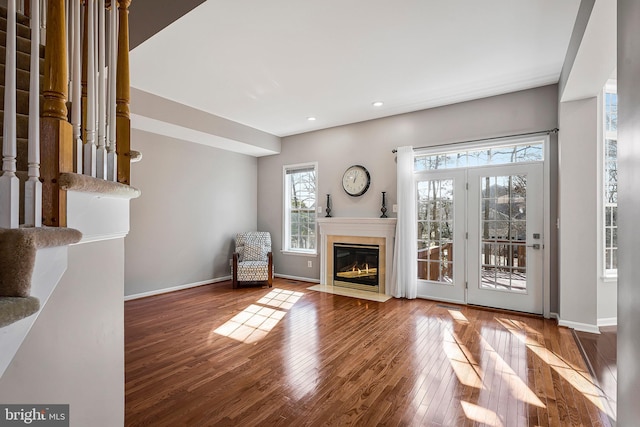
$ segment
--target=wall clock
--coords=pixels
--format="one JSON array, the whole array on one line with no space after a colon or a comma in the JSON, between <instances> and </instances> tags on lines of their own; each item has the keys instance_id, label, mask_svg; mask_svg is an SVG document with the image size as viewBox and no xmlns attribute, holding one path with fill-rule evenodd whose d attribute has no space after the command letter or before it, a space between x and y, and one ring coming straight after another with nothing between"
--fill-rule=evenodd
<instances>
[{"instance_id":1,"label":"wall clock","mask_svg":"<svg viewBox=\"0 0 640 427\"><path fill-rule=\"evenodd\" d=\"M364 166L358 165L354 165L347 168L342 179L342 184L345 191L348 194L355 197L363 195L369 188L371 179L368 171Z\"/></svg>"}]
</instances>

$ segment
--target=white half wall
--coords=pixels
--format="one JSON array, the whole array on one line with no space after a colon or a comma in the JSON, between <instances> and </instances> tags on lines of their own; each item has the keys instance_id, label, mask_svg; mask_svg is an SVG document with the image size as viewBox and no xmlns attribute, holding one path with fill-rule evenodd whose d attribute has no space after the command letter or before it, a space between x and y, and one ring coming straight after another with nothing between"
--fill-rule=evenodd
<instances>
[{"instance_id":1,"label":"white half wall","mask_svg":"<svg viewBox=\"0 0 640 427\"><path fill-rule=\"evenodd\" d=\"M124 312L123 308L124 258L124 238L74 245L68 248L68 267L13 360L0 380L0 402L22 404L70 404L71 425L105 427L120 426L124 424Z\"/></svg>"},{"instance_id":2,"label":"white half wall","mask_svg":"<svg viewBox=\"0 0 640 427\"><path fill-rule=\"evenodd\" d=\"M133 148L144 153L144 159L131 167L131 183L142 191L142 195L131 202L130 232L125 240L126 253L125 270L125 295L143 294L190 284L198 284L230 275L229 261L232 251L232 239L236 232L256 230L257 218L257 158L138 130L132 129Z\"/></svg>"}]
</instances>

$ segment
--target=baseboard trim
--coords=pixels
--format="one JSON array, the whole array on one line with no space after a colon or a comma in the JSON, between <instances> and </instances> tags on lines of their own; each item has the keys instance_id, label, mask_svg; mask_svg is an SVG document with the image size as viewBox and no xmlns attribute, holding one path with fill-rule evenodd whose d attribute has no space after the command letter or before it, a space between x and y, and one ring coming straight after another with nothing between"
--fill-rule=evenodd
<instances>
[{"instance_id":1,"label":"baseboard trim","mask_svg":"<svg viewBox=\"0 0 640 427\"><path fill-rule=\"evenodd\" d=\"M579 322L568 321L558 318L558 326L568 327L577 331L588 332L588 333L601 334L597 325L581 323Z\"/></svg>"},{"instance_id":2,"label":"baseboard trim","mask_svg":"<svg viewBox=\"0 0 640 427\"><path fill-rule=\"evenodd\" d=\"M598 327L605 326L617 326L617 317L612 317L608 318L599 318L597 322Z\"/></svg>"},{"instance_id":3,"label":"baseboard trim","mask_svg":"<svg viewBox=\"0 0 640 427\"><path fill-rule=\"evenodd\" d=\"M302 277L287 275L279 274L275 274L275 277L286 279L301 281L313 283L320 283L320 279L315 279Z\"/></svg>"},{"instance_id":4,"label":"baseboard trim","mask_svg":"<svg viewBox=\"0 0 640 427\"><path fill-rule=\"evenodd\" d=\"M123 301L128 301L143 298L172 292L191 288L225 281L230 280L232 276L223 276L225 277L216 278L177 286L135 294L125 296Z\"/></svg>"},{"instance_id":5,"label":"baseboard trim","mask_svg":"<svg viewBox=\"0 0 640 427\"><path fill-rule=\"evenodd\" d=\"M558 321L560 318L558 313L554 312L550 312L549 315L549 319L554 319Z\"/></svg>"}]
</instances>

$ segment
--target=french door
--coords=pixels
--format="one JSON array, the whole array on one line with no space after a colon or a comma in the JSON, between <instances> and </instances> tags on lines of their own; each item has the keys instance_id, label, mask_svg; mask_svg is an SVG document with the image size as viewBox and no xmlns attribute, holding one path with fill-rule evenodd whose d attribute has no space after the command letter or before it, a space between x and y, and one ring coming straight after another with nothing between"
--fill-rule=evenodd
<instances>
[{"instance_id":1,"label":"french door","mask_svg":"<svg viewBox=\"0 0 640 427\"><path fill-rule=\"evenodd\" d=\"M467 303L539 314L543 311L543 209L543 164L520 164L506 166L481 168L468 170L468 261L468 284Z\"/></svg>"},{"instance_id":2,"label":"french door","mask_svg":"<svg viewBox=\"0 0 640 427\"><path fill-rule=\"evenodd\" d=\"M543 163L519 164L424 172L416 175L418 231L418 296L445 301L464 303L542 314L543 304L543 174Z\"/></svg>"}]
</instances>

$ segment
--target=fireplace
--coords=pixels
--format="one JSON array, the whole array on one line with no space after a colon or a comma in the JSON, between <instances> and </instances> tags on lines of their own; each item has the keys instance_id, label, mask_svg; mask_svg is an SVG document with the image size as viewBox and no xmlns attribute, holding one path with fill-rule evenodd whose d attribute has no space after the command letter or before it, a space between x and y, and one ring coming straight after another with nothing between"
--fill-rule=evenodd
<instances>
[{"instance_id":1,"label":"fireplace","mask_svg":"<svg viewBox=\"0 0 640 427\"><path fill-rule=\"evenodd\" d=\"M379 245L358 244L346 243L333 243L333 249L334 259L333 280L334 286L338 286L352 288L374 292L379 292Z\"/></svg>"},{"instance_id":2,"label":"fireplace","mask_svg":"<svg viewBox=\"0 0 640 427\"><path fill-rule=\"evenodd\" d=\"M320 249L320 284L331 289L335 288L344 295L351 292L362 294L361 290L370 291L366 294L385 296L387 283L390 283L396 222L396 218L355 218L327 217L325 218L317 218L321 240ZM334 255L334 244L341 244L358 248L367 247L377 247L377 285L366 283L355 283L344 280L344 277L336 277L334 266L336 259ZM364 269L366 274L367 265L365 261ZM369 269L374 268L370 262Z\"/></svg>"}]
</instances>

